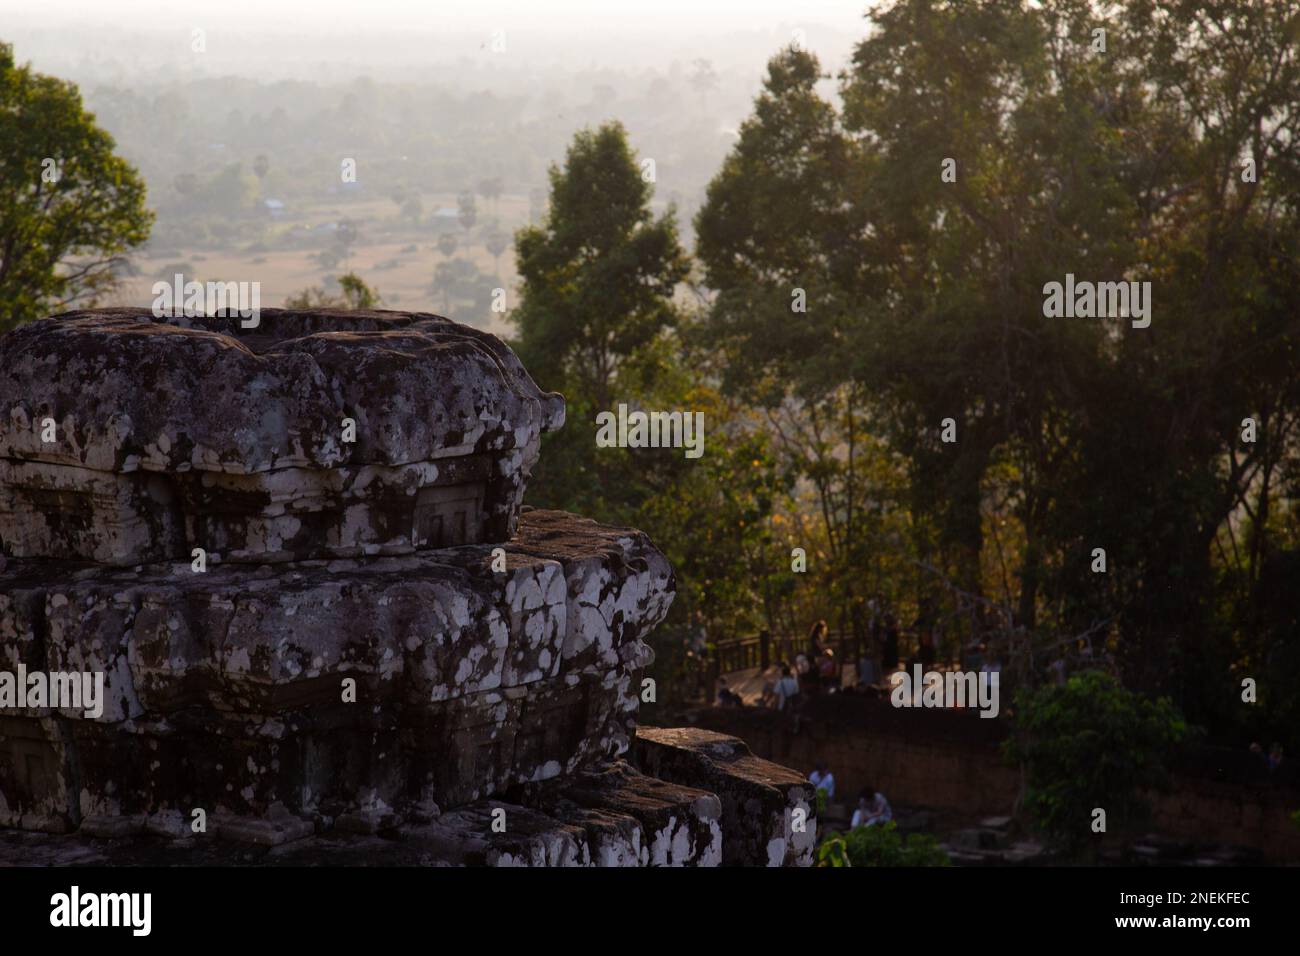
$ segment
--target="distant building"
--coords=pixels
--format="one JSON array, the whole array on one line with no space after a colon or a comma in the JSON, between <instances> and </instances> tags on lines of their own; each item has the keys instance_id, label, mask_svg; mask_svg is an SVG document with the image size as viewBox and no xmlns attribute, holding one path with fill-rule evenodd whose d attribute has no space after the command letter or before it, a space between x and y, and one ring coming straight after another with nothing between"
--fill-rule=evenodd
<instances>
[{"instance_id":1,"label":"distant building","mask_svg":"<svg viewBox=\"0 0 1300 956\"><path fill-rule=\"evenodd\" d=\"M266 212L271 218L278 219L283 217L286 212L286 207L283 201L271 198L264 200L263 206Z\"/></svg>"}]
</instances>

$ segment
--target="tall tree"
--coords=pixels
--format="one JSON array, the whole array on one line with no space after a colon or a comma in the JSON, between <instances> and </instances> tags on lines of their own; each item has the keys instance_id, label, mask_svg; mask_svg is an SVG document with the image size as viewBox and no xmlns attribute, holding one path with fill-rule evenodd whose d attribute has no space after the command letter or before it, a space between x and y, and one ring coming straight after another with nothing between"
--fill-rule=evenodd
<instances>
[{"instance_id":1,"label":"tall tree","mask_svg":"<svg viewBox=\"0 0 1300 956\"><path fill-rule=\"evenodd\" d=\"M1171 693L1188 711L1227 694L1229 642L1213 640L1213 549L1219 536L1252 522L1241 576L1257 581L1295 442L1299 185L1294 135L1300 123L1299 3L1199 4L898 0L873 9L874 30L857 48L842 80L842 115L818 96L816 60L792 50L775 57L765 86L697 221L707 283L716 290L710 333L735 357L730 383L779 396L791 386L804 422L818 385L861 388L869 405L868 428L910 463L917 560L933 563L978 604L992 546L998 550L1016 627L1030 631L1095 631L1111 644L1128 681ZM1134 328L1128 315L1068 319L1044 315L1044 286L1069 274L1092 282L1150 282L1154 310L1150 327ZM1267 440L1243 443L1242 420L1269 421ZM790 316L794 288L807 291L807 315ZM940 423L954 423L956 441L941 440ZM1106 550L1106 571L1095 571L1097 547Z\"/></svg>"},{"instance_id":2,"label":"tall tree","mask_svg":"<svg viewBox=\"0 0 1300 956\"><path fill-rule=\"evenodd\" d=\"M519 344L526 362L544 387L574 389L598 408L607 408L621 364L677 321L673 298L675 287L687 277L689 264L679 242L672 210L655 219L650 210L651 186L643 177L621 124L612 123L576 134L563 167L550 168L551 204L543 224L520 229L515 239L516 257L522 284L520 304L513 317L519 331Z\"/></svg>"},{"instance_id":3,"label":"tall tree","mask_svg":"<svg viewBox=\"0 0 1300 956\"><path fill-rule=\"evenodd\" d=\"M145 208L145 185L137 172L114 152L115 142L83 108L79 92L73 84L33 72L28 65L16 66L11 45L0 44L0 331L66 307L91 304L113 287L131 249L147 241L154 215Z\"/></svg>"}]
</instances>

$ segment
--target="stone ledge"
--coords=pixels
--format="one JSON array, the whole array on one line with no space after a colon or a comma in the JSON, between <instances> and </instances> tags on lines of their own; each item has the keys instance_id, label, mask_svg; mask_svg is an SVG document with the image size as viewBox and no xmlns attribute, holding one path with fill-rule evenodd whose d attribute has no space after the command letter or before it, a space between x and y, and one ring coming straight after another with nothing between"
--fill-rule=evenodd
<instances>
[{"instance_id":1,"label":"stone ledge","mask_svg":"<svg viewBox=\"0 0 1300 956\"><path fill-rule=\"evenodd\" d=\"M279 801L301 814L341 800L337 813L360 809L366 793L399 812L427 801L454 807L523 783L543 781L626 751L639 699L635 676L654 659L643 639L669 609L675 583L666 561L643 534L557 513L529 511L505 553L505 572L492 572L491 547L477 546L399 557L244 568L227 566L196 575L185 565L115 569L16 559L0 575L0 669L105 673L105 710L97 720L40 707L0 712L0 824L59 832L86 818L202 808L256 819ZM355 703L342 700L343 679L355 680Z\"/></svg>"},{"instance_id":2,"label":"stone ledge","mask_svg":"<svg viewBox=\"0 0 1300 956\"><path fill-rule=\"evenodd\" d=\"M793 770L754 756L741 739L697 728L639 728L633 739L630 759L640 770L654 777L716 793L722 803L723 859L724 865L752 865L759 860L769 866L811 866L816 840L816 801L813 786Z\"/></svg>"},{"instance_id":3,"label":"stone ledge","mask_svg":"<svg viewBox=\"0 0 1300 956\"><path fill-rule=\"evenodd\" d=\"M370 865L582 867L717 866L723 854L719 799L711 793L650 778L619 761L532 792L538 806L487 799L438 815L426 823L396 823L372 834L321 822L316 827L278 808L261 821L210 818L208 832L201 835L167 826L150 826L142 817L128 821L121 827L100 827L60 837L0 829L0 861L13 865ZM493 831L499 810L504 812L504 832Z\"/></svg>"},{"instance_id":4,"label":"stone ledge","mask_svg":"<svg viewBox=\"0 0 1300 956\"><path fill-rule=\"evenodd\" d=\"M189 558L194 548L249 562L384 553L506 540L512 535L543 432L558 429L565 418L563 397L540 391L509 348L497 337L428 313L264 310L258 328L243 330L236 318L157 318L144 308L78 311L29 323L0 338L0 549L14 556L93 560L118 565ZM44 421L54 422L54 440L45 434ZM344 420L355 423L355 434L344 435Z\"/></svg>"}]
</instances>

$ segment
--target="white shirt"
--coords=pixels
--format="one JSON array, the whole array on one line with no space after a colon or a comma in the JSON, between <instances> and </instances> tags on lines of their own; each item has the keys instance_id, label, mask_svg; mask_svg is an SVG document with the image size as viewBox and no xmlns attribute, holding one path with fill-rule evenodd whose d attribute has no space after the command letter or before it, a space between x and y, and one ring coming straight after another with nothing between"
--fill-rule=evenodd
<instances>
[{"instance_id":1,"label":"white shirt","mask_svg":"<svg viewBox=\"0 0 1300 956\"><path fill-rule=\"evenodd\" d=\"M854 812L851 822L851 828L869 825L873 823L882 823L892 819L892 810L886 798L880 793L875 793L872 803L865 809L859 808Z\"/></svg>"},{"instance_id":2,"label":"white shirt","mask_svg":"<svg viewBox=\"0 0 1300 956\"><path fill-rule=\"evenodd\" d=\"M786 701L799 693L799 688L797 680L791 676L784 676L777 682L775 690L778 702L778 709L784 709Z\"/></svg>"},{"instance_id":3,"label":"white shirt","mask_svg":"<svg viewBox=\"0 0 1300 956\"><path fill-rule=\"evenodd\" d=\"M834 781L833 774L828 771L824 774L815 771L810 775L809 780L818 789L825 791L828 799L833 798L834 794Z\"/></svg>"}]
</instances>

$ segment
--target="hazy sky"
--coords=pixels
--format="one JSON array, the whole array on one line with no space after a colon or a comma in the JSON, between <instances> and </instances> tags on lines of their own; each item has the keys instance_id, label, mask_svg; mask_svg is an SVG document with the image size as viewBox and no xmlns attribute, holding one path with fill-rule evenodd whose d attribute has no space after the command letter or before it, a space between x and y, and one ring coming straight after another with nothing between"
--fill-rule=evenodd
<instances>
[{"instance_id":1,"label":"hazy sky","mask_svg":"<svg viewBox=\"0 0 1300 956\"><path fill-rule=\"evenodd\" d=\"M511 28L549 30L650 28L674 33L703 29L770 29L804 20L846 30L858 29L865 0L59 0L0 0L0 11L26 13L51 21L70 17L111 21L123 26L154 26L199 20L251 29L300 28L305 24L341 31L438 28L481 29Z\"/></svg>"},{"instance_id":2,"label":"hazy sky","mask_svg":"<svg viewBox=\"0 0 1300 956\"><path fill-rule=\"evenodd\" d=\"M399 75L408 78L427 64L476 60L475 68L500 74L537 67L661 69L674 60L711 59L719 70L735 69L757 76L769 56L798 33L802 44L836 66L866 30L863 15L871 0L36 0L0 0L0 38L16 43L19 60L70 79L122 78L122 74L183 67L208 75L243 74L265 78L308 73ZM206 32L206 52L200 59L190 55L190 35L196 27ZM504 33L505 52L490 49L496 33Z\"/></svg>"}]
</instances>

